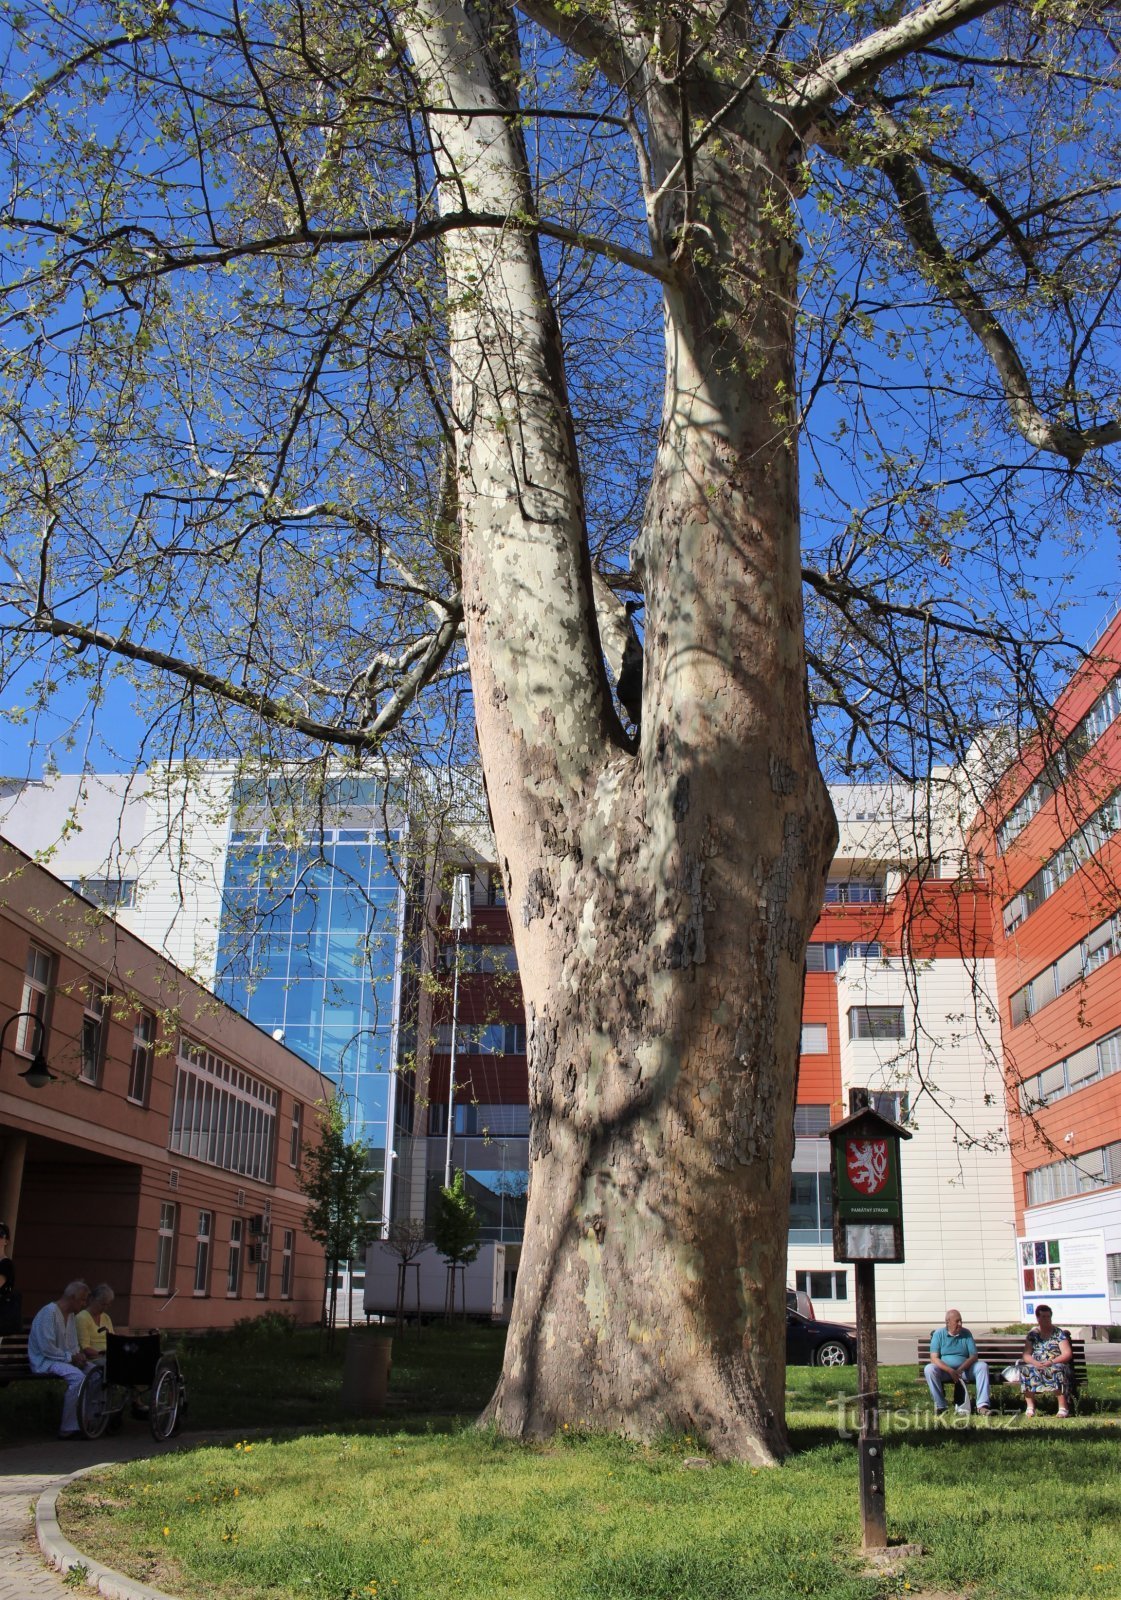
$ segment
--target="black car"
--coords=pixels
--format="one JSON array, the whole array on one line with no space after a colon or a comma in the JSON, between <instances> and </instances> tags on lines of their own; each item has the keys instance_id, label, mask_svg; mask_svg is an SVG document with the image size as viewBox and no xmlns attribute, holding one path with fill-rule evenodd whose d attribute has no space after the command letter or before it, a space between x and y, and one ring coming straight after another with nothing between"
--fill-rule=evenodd
<instances>
[{"instance_id":1,"label":"black car","mask_svg":"<svg viewBox=\"0 0 1121 1600\"><path fill-rule=\"evenodd\" d=\"M853 1364L857 1361L857 1343L854 1329L837 1324L808 1318L788 1308L786 1334L786 1360L788 1365L839 1366Z\"/></svg>"}]
</instances>

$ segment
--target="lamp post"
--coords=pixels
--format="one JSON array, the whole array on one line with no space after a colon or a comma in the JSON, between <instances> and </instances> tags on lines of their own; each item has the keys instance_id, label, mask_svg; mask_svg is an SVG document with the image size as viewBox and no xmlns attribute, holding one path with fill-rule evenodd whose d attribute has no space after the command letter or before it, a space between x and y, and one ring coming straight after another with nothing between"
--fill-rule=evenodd
<instances>
[{"instance_id":1,"label":"lamp post","mask_svg":"<svg viewBox=\"0 0 1121 1600\"><path fill-rule=\"evenodd\" d=\"M48 1082L57 1081L56 1075L51 1072L47 1064L42 1048L45 1030L42 1018L35 1012L27 1010L12 1015L0 1030L0 1060L2 1058L9 1030L13 1024L25 1019L30 1019L37 1027L37 1043L34 1055L29 1066L20 1075L31 1089L42 1089Z\"/></svg>"},{"instance_id":2,"label":"lamp post","mask_svg":"<svg viewBox=\"0 0 1121 1600\"><path fill-rule=\"evenodd\" d=\"M472 880L470 874L459 874L454 877L449 925L455 934L452 1029L451 1033L445 1170L444 1187L451 1186L454 1118L455 1074L457 1045L458 997L460 962L460 939L462 931L471 927L471 890Z\"/></svg>"}]
</instances>

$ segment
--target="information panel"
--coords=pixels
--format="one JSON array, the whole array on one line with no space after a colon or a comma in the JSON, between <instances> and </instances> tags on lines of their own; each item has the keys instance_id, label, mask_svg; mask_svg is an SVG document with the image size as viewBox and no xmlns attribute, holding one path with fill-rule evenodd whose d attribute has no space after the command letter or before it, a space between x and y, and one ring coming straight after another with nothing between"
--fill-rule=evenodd
<instances>
[{"instance_id":1,"label":"information panel","mask_svg":"<svg viewBox=\"0 0 1121 1600\"><path fill-rule=\"evenodd\" d=\"M1107 1324L1110 1320L1105 1242L1101 1230L1017 1239L1021 1302L1025 1318L1033 1319L1036 1304L1043 1303L1051 1306L1055 1323Z\"/></svg>"}]
</instances>

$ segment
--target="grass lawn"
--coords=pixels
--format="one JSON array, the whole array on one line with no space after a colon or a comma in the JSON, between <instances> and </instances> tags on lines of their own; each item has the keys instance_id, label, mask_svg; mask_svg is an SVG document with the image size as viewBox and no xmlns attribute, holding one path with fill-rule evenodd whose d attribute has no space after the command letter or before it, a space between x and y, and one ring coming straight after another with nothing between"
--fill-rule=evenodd
<instances>
[{"instance_id":1,"label":"grass lawn","mask_svg":"<svg viewBox=\"0 0 1121 1600\"><path fill-rule=\"evenodd\" d=\"M803 1595L869 1600L892 1595L969 1595L976 1600L1115 1600L1121 1592L1121 1375L1114 1369L1091 1368L1090 1407L1071 1424L1006 1418L937 1427L928 1419L924 1388L911 1367L881 1369L888 1414L887 1509L891 1537L921 1543L927 1552L896 1577L870 1574L860 1559L855 1451L838 1433L837 1397L853 1390L852 1370L790 1369L788 1415L794 1454L779 1470L685 1464L699 1453L691 1440L670 1438L649 1449L572 1431L543 1448L512 1445L454 1419L458 1394L469 1413L487 1396L501 1351L500 1333L438 1329L394 1343L394 1415L363 1428L336 1423L324 1398L339 1367L309 1357L304 1339L215 1342L204 1370L201 1352L192 1357L191 1426L218 1420L246 1427L244 1440L105 1471L69 1487L59 1509L67 1537L95 1557L188 1600L768 1600ZM270 1397L274 1414L292 1422L300 1408L323 1407L316 1434L254 1436ZM301 1401L285 1395L278 1360Z\"/></svg>"}]
</instances>

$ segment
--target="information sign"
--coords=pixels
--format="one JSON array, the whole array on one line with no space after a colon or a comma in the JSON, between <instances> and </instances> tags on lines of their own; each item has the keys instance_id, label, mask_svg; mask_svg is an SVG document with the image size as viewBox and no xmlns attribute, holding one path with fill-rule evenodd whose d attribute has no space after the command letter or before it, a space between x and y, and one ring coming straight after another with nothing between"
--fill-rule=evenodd
<instances>
[{"instance_id":1,"label":"information sign","mask_svg":"<svg viewBox=\"0 0 1121 1600\"><path fill-rule=\"evenodd\" d=\"M1087 1231L1073 1234L1057 1233L1018 1239L1018 1265L1021 1301L1025 1317L1034 1319L1035 1307L1041 1303L1051 1306L1055 1323L1107 1324L1110 1320L1105 1241L1102 1231Z\"/></svg>"}]
</instances>

